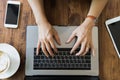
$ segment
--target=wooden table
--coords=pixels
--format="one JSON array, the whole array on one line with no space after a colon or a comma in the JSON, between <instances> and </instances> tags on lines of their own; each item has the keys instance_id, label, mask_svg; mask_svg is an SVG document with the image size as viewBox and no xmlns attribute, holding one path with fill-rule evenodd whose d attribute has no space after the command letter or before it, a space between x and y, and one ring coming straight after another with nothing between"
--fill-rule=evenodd
<instances>
[{"instance_id":1,"label":"wooden table","mask_svg":"<svg viewBox=\"0 0 120 80\"><path fill-rule=\"evenodd\" d=\"M120 80L120 60L118 57L111 40L109 35L105 26L105 20L115 17L120 15L120 0L109 0L108 4L107 5L99 18L98 24L99 28L99 53L100 57L99 58L100 62L99 66L100 74L100 79L103 80ZM36 24L35 21L33 14L27 0L20 0L22 4L21 8L21 12L19 26L17 29L9 29L5 28L3 24L4 22L5 13L6 1L8 0L0 0L0 43L8 43L12 45L18 50L21 57L21 64L19 69L15 75L8 79L5 80L24 80L25 72L25 62L26 38L26 26L29 25L34 25ZM47 17L51 24L56 25L78 25L82 23L89 9L90 4L90 0L45 0L45 9Z\"/></svg>"}]
</instances>

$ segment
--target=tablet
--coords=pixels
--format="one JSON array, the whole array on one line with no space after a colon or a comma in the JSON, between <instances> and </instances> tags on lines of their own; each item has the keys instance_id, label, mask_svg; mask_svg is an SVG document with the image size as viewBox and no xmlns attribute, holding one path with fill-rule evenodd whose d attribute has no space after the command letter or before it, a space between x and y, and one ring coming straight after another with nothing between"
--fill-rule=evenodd
<instances>
[{"instance_id":1,"label":"tablet","mask_svg":"<svg viewBox=\"0 0 120 80\"><path fill-rule=\"evenodd\" d=\"M105 22L106 26L111 38L114 45L116 51L120 59L120 16L112 19L110 19Z\"/></svg>"}]
</instances>

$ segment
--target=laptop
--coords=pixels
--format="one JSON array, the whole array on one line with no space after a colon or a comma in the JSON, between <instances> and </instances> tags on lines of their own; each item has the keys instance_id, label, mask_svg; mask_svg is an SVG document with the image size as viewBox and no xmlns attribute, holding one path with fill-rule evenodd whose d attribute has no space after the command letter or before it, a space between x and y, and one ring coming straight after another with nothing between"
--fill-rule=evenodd
<instances>
[{"instance_id":1,"label":"laptop","mask_svg":"<svg viewBox=\"0 0 120 80\"><path fill-rule=\"evenodd\" d=\"M75 30L77 26L54 26L54 27L57 31L62 43L60 46L56 44L56 46L58 49L58 53L53 57L46 57L40 48L40 52L38 56L36 54L36 49L38 38L38 27L36 26L27 26L26 44L26 51L25 76L25 80L59 80L63 79L63 80L67 79L72 80L99 80L99 70L98 47L98 28L96 27L93 28L92 32L93 38L92 36L94 46L96 50L96 55L94 58L91 54L89 49L88 53L84 56L75 56L73 53L71 56L70 51L74 44L76 40L75 39L69 44L64 43L66 42L66 41L69 37L73 31L74 30ZM80 50L80 47L75 51L76 52Z\"/></svg>"}]
</instances>

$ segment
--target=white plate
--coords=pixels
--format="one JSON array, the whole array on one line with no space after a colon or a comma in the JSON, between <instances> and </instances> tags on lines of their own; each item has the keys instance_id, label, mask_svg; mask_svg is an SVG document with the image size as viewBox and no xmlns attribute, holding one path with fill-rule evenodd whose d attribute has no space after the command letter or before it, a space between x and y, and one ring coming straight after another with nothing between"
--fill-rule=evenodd
<instances>
[{"instance_id":1,"label":"white plate","mask_svg":"<svg viewBox=\"0 0 120 80\"><path fill-rule=\"evenodd\" d=\"M8 55L10 59L10 66L8 70L4 73L1 73L0 75L0 79L3 79L11 77L14 73L15 75L15 73L18 69L20 65L20 58L19 54L16 49L12 46L8 44L4 43L3 43L1 44L0 45L0 50L8 54Z\"/></svg>"}]
</instances>

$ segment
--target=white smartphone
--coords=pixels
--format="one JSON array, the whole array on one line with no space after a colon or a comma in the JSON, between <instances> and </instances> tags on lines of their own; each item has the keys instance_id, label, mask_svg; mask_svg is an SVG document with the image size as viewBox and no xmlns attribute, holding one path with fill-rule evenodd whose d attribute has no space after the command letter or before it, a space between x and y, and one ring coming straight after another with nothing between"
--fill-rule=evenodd
<instances>
[{"instance_id":1,"label":"white smartphone","mask_svg":"<svg viewBox=\"0 0 120 80\"><path fill-rule=\"evenodd\" d=\"M4 26L8 28L17 28L18 26L19 19L20 11L20 1L7 1L7 3L5 15Z\"/></svg>"},{"instance_id":2,"label":"white smartphone","mask_svg":"<svg viewBox=\"0 0 120 80\"><path fill-rule=\"evenodd\" d=\"M109 33L113 43L117 53L120 59L120 16L112 19L110 19L105 22L106 24L107 29Z\"/></svg>"}]
</instances>

